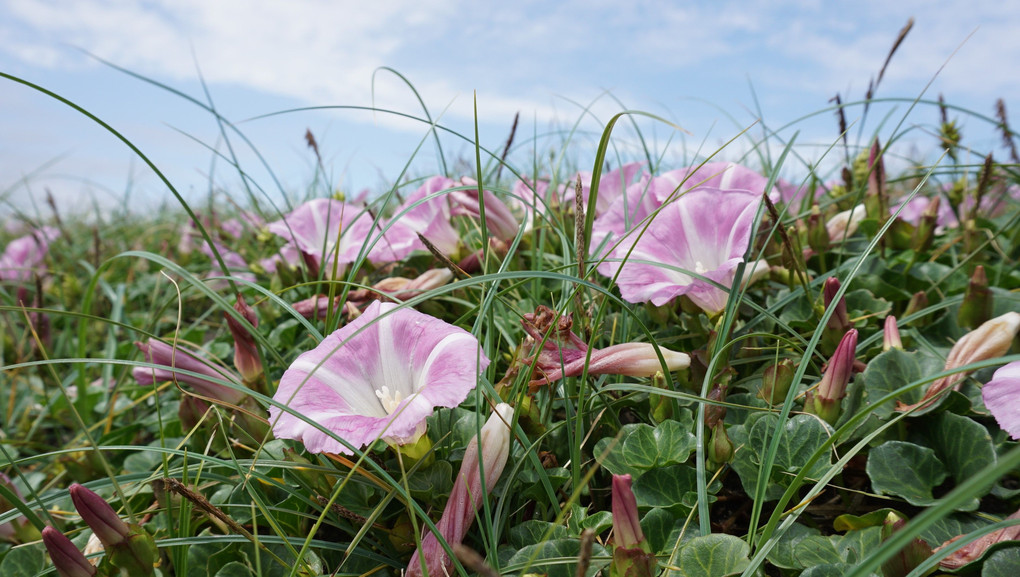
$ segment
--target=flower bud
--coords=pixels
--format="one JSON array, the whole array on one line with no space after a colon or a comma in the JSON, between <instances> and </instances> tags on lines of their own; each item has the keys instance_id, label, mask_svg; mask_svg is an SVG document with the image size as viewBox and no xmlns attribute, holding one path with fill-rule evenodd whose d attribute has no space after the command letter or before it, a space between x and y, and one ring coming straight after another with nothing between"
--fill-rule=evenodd
<instances>
[{"instance_id":1,"label":"flower bud","mask_svg":"<svg viewBox=\"0 0 1020 577\"><path fill-rule=\"evenodd\" d=\"M827 230L822 221L822 217L820 209L817 203L812 205L807 222L807 240L810 248L819 253L823 253L828 250L830 243L830 238Z\"/></svg>"},{"instance_id":2,"label":"flower bud","mask_svg":"<svg viewBox=\"0 0 1020 577\"><path fill-rule=\"evenodd\" d=\"M1020 328L1020 313L1010 312L984 323L976 329L966 334L953 346L946 360L945 371L950 371L966 365L1003 356L1008 352ZM963 380L967 376L968 372L958 372L941 378L931 384L920 401L912 405L897 404L896 411L904 411L928 406L945 390L951 388L958 389Z\"/></svg>"},{"instance_id":3,"label":"flower bud","mask_svg":"<svg viewBox=\"0 0 1020 577\"><path fill-rule=\"evenodd\" d=\"M73 483L69 489L74 506L84 521L107 548L123 543L130 533L128 525L124 523L109 504L99 495L79 484Z\"/></svg>"},{"instance_id":4,"label":"flower bud","mask_svg":"<svg viewBox=\"0 0 1020 577\"><path fill-rule=\"evenodd\" d=\"M610 577L650 577L655 575L657 562L645 537L641 528L636 499L631 489L631 475L613 475L612 486L612 513L614 540L613 562L610 567Z\"/></svg>"},{"instance_id":5,"label":"flower bud","mask_svg":"<svg viewBox=\"0 0 1020 577\"><path fill-rule=\"evenodd\" d=\"M825 309L834 309L823 329L823 336L821 343L823 351L829 353L835 350L844 334L853 327L848 315L845 299L834 300L842 285L837 277L828 277L823 286L823 301Z\"/></svg>"},{"instance_id":6,"label":"flower bud","mask_svg":"<svg viewBox=\"0 0 1020 577\"><path fill-rule=\"evenodd\" d=\"M247 395L243 392L223 385L213 380L238 381L237 377L228 371L216 367L180 346L173 346L155 339L149 339L147 343L135 342L136 346L144 353L145 360L162 368L137 367L131 371L138 383L144 385L167 381L175 381L191 385L199 394L234 405L239 404ZM181 371L187 371L194 374L186 374Z\"/></svg>"},{"instance_id":7,"label":"flower bud","mask_svg":"<svg viewBox=\"0 0 1020 577\"><path fill-rule=\"evenodd\" d=\"M964 295L957 317L958 324L962 327L972 329L987 321L991 317L992 309L992 295L990 291L986 274L983 265L977 265L975 269Z\"/></svg>"},{"instance_id":8,"label":"flower bud","mask_svg":"<svg viewBox=\"0 0 1020 577\"><path fill-rule=\"evenodd\" d=\"M938 225L939 206L941 202L940 196L936 195L931 199L923 212L915 228L911 244L911 248L917 252L924 252L930 248Z\"/></svg>"},{"instance_id":9,"label":"flower bud","mask_svg":"<svg viewBox=\"0 0 1020 577\"><path fill-rule=\"evenodd\" d=\"M891 315L886 317L884 323L883 346L883 351L887 351L894 348L903 350L904 349L897 324L896 317Z\"/></svg>"},{"instance_id":10,"label":"flower bud","mask_svg":"<svg viewBox=\"0 0 1020 577\"><path fill-rule=\"evenodd\" d=\"M903 317L909 317L927 308L928 306L928 299L924 291L918 291L912 295L903 314ZM910 325L915 326L920 322L917 318L909 322Z\"/></svg>"},{"instance_id":11,"label":"flower bud","mask_svg":"<svg viewBox=\"0 0 1020 577\"><path fill-rule=\"evenodd\" d=\"M711 436L707 450L708 464L712 470L717 470L724 464L731 460L735 451L734 445L727 434L725 426L722 421L718 421L713 427Z\"/></svg>"},{"instance_id":12,"label":"flower bud","mask_svg":"<svg viewBox=\"0 0 1020 577\"><path fill-rule=\"evenodd\" d=\"M96 569L67 537L53 527L47 526L42 529L42 540L60 577L91 577L96 575Z\"/></svg>"},{"instance_id":13,"label":"flower bud","mask_svg":"<svg viewBox=\"0 0 1020 577\"><path fill-rule=\"evenodd\" d=\"M887 209L888 203L886 196L886 177L881 145L876 137L869 152L868 165L868 186L865 198L865 204L868 215L882 223L887 217L888 213Z\"/></svg>"},{"instance_id":14,"label":"flower bud","mask_svg":"<svg viewBox=\"0 0 1020 577\"><path fill-rule=\"evenodd\" d=\"M653 393L649 393L650 416L655 423L660 423L670 419L673 415L673 399L667 396ZM667 390L668 388L665 377L660 371L651 378L651 386L657 389Z\"/></svg>"},{"instance_id":15,"label":"flower bud","mask_svg":"<svg viewBox=\"0 0 1020 577\"><path fill-rule=\"evenodd\" d=\"M762 380L762 385L758 392L759 397L772 405L779 404L783 402L791 386L795 371L794 363L787 358L781 360L777 363L770 365L765 369Z\"/></svg>"},{"instance_id":16,"label":"flower bud","mask_svg":"<svg viewBox=\"0 0 1020 577\"><path fill-rule=\"evenodd\" d=\"M866 215L866 211L864 205L858 205L848 210L838 213L829 219L826 223L826 229L832 242L842 242L847 238L851 237L856 231Z\"/></svg>"},{"instance_id":17,"label":"flower bud","mask_svg":"<svg viewBox=\"0 0 1020 577\"><path fill-rule=\"evenodd\" d=\"M807 400L805 406L805 410L818 416L830 424L834 424L839 416L841 399L846 396L846 389L852 377L855 358L855 353L858 337L857 329L852 329L845 334L829 362L827 369L817 387Z\"/></svg>"},{"instance_id":18,"label":"flower bud","mask_svg":"<svg viewBox=\"0 0 1020 577\"><path fill-rule=\"evenodd\" d=\"M904 577L925 560L932 555L932 547L916 536L913 540L891 558L882 564L882 574L886 577ZM889 512L882 526L882 541L887 540L892 534L906 526L906 520L895 512Z\"/></svg>"},{"instance_id":19,"label":"flower bud","mask_svg":"<svg viewBox=\"0 0 1020 577\"><path fill-rule=\"evenodd\" d=\"M442 516L436 526L440 535L451 546L462 542L475 517L485 495L493 489L502 473L509 455L511 436L510 427L514 412L513 406L500 402L481 429L479 437L472 438L466 448L461 466ZM447 555L434 533L430 533L421 540L421 546L411 558L406 573L406 577L422 577L422 560L428 576L439 576L452 573L452 561ZM481 476L479 461L486 477Z\"/></svg>"},{"instance_id":20,"label":"flower bud","mask_svg":"<svg viewBox=\"0 0 1020 577\"><path fill-rule=\"evenodd\" d=\"M230 315L224 314L228 327L234 339L235 347L234 364L245 383L255 383L263 374L263 369L257 346L252 334L239 322ZM258 320L252 308L247 304L242 295L238 294L234 309L243 316L253 328L258 327Z\"/></svg>"}]
</instances>

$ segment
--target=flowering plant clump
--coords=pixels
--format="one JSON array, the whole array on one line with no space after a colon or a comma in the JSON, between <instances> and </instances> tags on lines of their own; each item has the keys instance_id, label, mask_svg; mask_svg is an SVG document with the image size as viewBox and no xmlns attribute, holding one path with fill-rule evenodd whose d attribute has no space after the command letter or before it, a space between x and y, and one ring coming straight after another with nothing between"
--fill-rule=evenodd
<instances>
[{"instance_id":1,"label":"flowering plant clump","mask_svg":"<svg viewBox=\"0 0 1020 577\"><path fill-rule=\"evenodd\" d=\"M648 115L598 126L590 110L569 133L539 130L494 149L480 142L454 157L453 127L426 118L421 128L440 168L411 161L398 179L354 194L337 180L308 132L316 173L304 195L276 195L237 159L248 189L266 193L245 199L229 181L200 209L105 214L15 218L0 231L0 575L223 577L352 575L638 577L687 575L901 577L949 571L967 575L1013 575L1020 564L1020 210L1018 161L960 140L960 128L987 122L987 116L917 100L907 123L876 122L867 113L884 104L869 97L860 105L837 99L837 110L854 117L854 130L836 125L822 147L800 143L793 128L767 122L719 150L690 150L659 136L664 126ZM905 148L903 126L928 126L940 117L932 157ZM1004 109L991 126L1015 140Z\"/></svg>"}]
</instances>

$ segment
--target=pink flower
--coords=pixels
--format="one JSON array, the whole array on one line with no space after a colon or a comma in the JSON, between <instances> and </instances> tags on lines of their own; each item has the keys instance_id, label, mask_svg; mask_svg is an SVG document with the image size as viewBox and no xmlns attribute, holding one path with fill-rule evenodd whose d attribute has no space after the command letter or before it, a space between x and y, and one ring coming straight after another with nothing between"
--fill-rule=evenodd
<instances>
[{"instance_id":1,"label":"pink flower","mask_svg":"<svg viewBox=\"0 0 1020 577\"><path fill-rule=\"evenodd\" d=\"M916 225L920 223L922 216L934 199L930 197L918 195L906 202L902 199L894 206L890 208L890 214L894 213L902 207L899 218L909 223ZM939 201L936 222L939 231L946 227L957 227L959 223L948 200L943 197L939 197Z\"/></svg>"},{"instance_id":2,"label":"pink flower","mask_svg":"<svg viewBox=\"0 0 1020 577\"><path fill-rule=\"evenodd\" d=\"M686 295L711 316L725 308L728 293L709 282L689 274L694 273L727 287L731 285L737 268L749 246L752 223L761 201L764 178L736 165L709 164L689 174L687 170L677 171L652 179L646 192L631 189L613 204L609 212L596 220L592 237L593 252L606 238L611 244L623 238L609 253L609 258L597 268L602 275L613 276L622 267L617 280L623 298L630 302L650 302L659 307L681 295ZM722 188L703 185L692 188L702 181L723 184L736 183L758 189ZM764 262L757 262L747 268L748 277L768 273ZM646 228L642 221L658 210ZM625 214L624 201L630 202L629 215Z\"/></svg>"},{"instance_id":3,"label":"pink flower","mask_svg":"<svg viewBox=\"0 0 1020 577\"><path fill-rule=\"evenodd\" d=\"M318 423L354 447L362 447L384 437L398 443L417 437L425 419L438 407L454 407L463 401L476 384L479 373L490 364L474 336L462 329L411 309L377 301L371 304L361 316L325 338L316 348L299 356L282 376L274 400L308 420L274 406L268 410L276 437L301 440L310 452L353 453L344 444L308 423Z\"/></svg>"},{"instance_id":4,"label":"pink flower","mask_svg":"<svg viewBox=\"0 0 1020 577\"><path fill-rule=\"evenodd\" d=\"M337 265L343 265L354 261L372 230L373 219L364 209L332 199L314 199L301 205L282 219L268 224L268 230L292 243L328 276L332 274L333 255L337 253ZM344 267L338 266L338 272Z\"/></svg>"},{"instance_id":5,"label":"pink flower","mask_svg":"<svg viewBox=\"0 0 1020 577\"><path fill-rule=\"evenodd\" d=\"M423 251L427 249L417 235L422 235L441 252L446 255L456 254L461 237L451 221L450 199L448 194L433 195L458 186L453 180L442 176L435 176L428 179L395 210L394 215L388 222L384 240L377 243L375 250L379 260L396 261L402 260L415 250Z\"/></svg>"},{"instance_id":6,"label":"pink flower","mask_svg":"<svg viewBox=\"0 0 1020 577\"><path fill-rule=\"evenodd\" d=\"M0 280L6 280L18 282L26 282L31 280L34 275L42 276L46 271L44 260L48 251L49 243L55 240L61 234L56 227L42 227L29 234L9 242L0 258Z\"/></svg>"},{"instance_id":7,"label":"pink flower","mask_svg":"<svg viewBox=\"0 0 1020 577\"><path fill-rule=\"evenodd\" d=\"M211 259L213 270L209 276L231 276L235 278L252 282L256 280L255 275L251 273L247 263L243 257L238 253L217 242L215 243L215 247L227 268L227 270L223 270L208 243L204 242L200 250Z\"/></svg>"},{"instance_id":8,"label":"pink flower","mask_svg":"<svg viewBox=\"0 0 1020 577\"><path fill-rule=\"evenodd\" d=\"M442 516L436 525L439 534L451 546L462 542L472 524L483 499L495 486L505 467L510 449L513 408L505 403L499 403L481 429L479 437L472 438L466 448L461 466ZM422 577L422 559L429 577L439 577L452 574L452 561L446 554L434 533L428 533L422 540L420 549L412 556L406 571L406 577Z\"/></svg>"},{"instance_id":9,"label":"pink flower","mask_svg":"<svg viewBox=\"0 0 1020 577\"><path fill-rule=\"evenodd\" d=\"M644 162L632 162L624 165L610 172L603 174L599 181L598 196L596 203L595 213L597 216L605 213L616 199L620 197L628 187L641 172ZM565 206L573 206L575 202L576 188L576 181L580 181L586 211L591 188L592 173L588 172L578 172L574 180L561 186L561 203Z\"/></svg>"},{"instance_id":10,"label":"pink flower","mask_svg":"<svg viewBox=\"0 0 1020 577\"><path fill-rule=\"evenodd\" d=\"M995 418L1001 428L1010 434L1013 439L1020 440L1020 361L1015 361L1004 366L995 371L992 380L985 384L982 390L982 397L986 406Z\"/></svg>"},{"instance_id":11,"label":"pink flower","mask_svg":"<svg viewBox=\"0 0 1020 577\"><path fill-rule=\"evenodd\" d=\"M524 215L523 222L527 230L531 229L534 223L535 215L547 215L558 203L549 193L549 182L541 179L534 183L525 177L517 181L512 188L510 203L511 207L519 210Z\"/></svg>"},{"instance_id":12,"label":"pink flower","mask_svg":"<svg viewBox=\"0 0 1020 577\"><path fill-rule=\"evenodd\" d=\"M485 220L486 228L489 236L504 240L511 240L517 235L519 224L507 205L493 193L487 190L483 190L484 194L480 199L477 187L461 190L456 190L450 194L453 215L464 215L476 220L481 218L482 203L484 200ZM477 186L477 182L469 178L461 178L462 186Z\"/></svg>"}]
</instances>

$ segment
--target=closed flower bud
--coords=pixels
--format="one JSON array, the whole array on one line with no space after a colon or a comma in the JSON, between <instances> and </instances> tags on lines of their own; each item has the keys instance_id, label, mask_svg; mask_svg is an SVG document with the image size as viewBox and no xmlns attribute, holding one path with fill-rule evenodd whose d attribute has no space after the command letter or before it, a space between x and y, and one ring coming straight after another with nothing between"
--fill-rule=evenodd
<instances>
[{"instance_id":1,"label":"closed flower bud","mask_svg":"<svg viewBox=\"0 0 1020 577\"><path fill-rule=\"evenodd\" d=\"M932 244L938 223L939 209L941 201L940 196L936 195L929 202L917 223L912 239L911 248L917 252L922 252L928 250Z\"/></svg>"},{"instance_id":2,"label":"closed flower bud","mask_svg":"<svg viewBox=\"0 0 1020 577\"><path fill-rule=\"evenodd\" d=\"M108 548L124 542L130 532L127 524L123 522L110 505L99 495L79 484L73 483L69 490L75 507L84 522L88 525L103 544Z\"/></svg>"},{"instance_id":3,"label":"closed flower bud","mask_svg":"<svg viewBox=\"0 0 1020 577\"><path fill-rule=\"evenodd\" d=\"M932 548L922 539L915 537L910 543L900 550L891 558L882 564L882 572L885 577L904 577L912 571L926 559L932 555ZM906 526L906 520L893 511L887 515L882 527L882 540L887 540L892 534Z\"/></svg>"},{"instance_id":4,"label":"closed flower bud","mask_svg":"<svg viewBox=\"0 0 1020 577\"><path fill-rule=\"evenodd\" d=\"M707 454L710 468L717 470L724 464L731 460L735 451L734 445L727 434L725 426L722 421L718 421L712 429L712 433L707 450Z\"/></svg>"},{"instance_id":5,"label":"closed flower bud","mask_svg":"<svg viewBox=\"0 0 1020 577\"><path fill-rule=\"evenodd\" d=\"M60 577L91 577L96 575L96 569L67 537L53 527L47 526L42 529L42 540Z\"/></svg>"},{"instance_id":6,"label":"closed flower bud","mask_svg":"<svg viewBox=\"0 0 1020 577\"><path fill-rule=\"evenodd\" d=\"M839 416L841 399L845 397L847 387L852 377L858 336L856 329L852 329L845 334L830 360L826 371L814 392L808 398L805 405L805 410L818 416L830 424L834 424Z\"/></svg>"},{"instance_id":7,"label":"closed flower bud","mask_svg":"<svg viewBox=\"0 0 1020 577\"><path fill-rule=\"evenodd\" d=\"M612 513L614 540L613 560L610 569L610 577L650 577L655 575L657 562L645 537L641 528L636 499L631 489L631 475L614 475L612 482Z\"/></svg>"},{"instance_id":8,"label":"closed flower bud","mask_svg":"<svg viewBox=\"0 0 1020 577\"><path fill-rule=\"evenodd\" d=\"M472 439L467 446L461 466L442 516L436 526L443 539L451 546L462 542L475 517L485 495L493 489L502 473L509 455L511 436L510 426L514 411L510 405L500 402L481 429L480 436ZM406 573L406 577L437 576L453 574L452 563L434 533L430 533L421 540L421 546L411 558ZM423 560L427 574L422 572ZM484 479L480 470L484 470Z\"/></svg>"},{"instance_id":9,"label":"closed flower bud","mask_svg":"<svg viewBox=\"0 0 1020 577\"><path fill-rule=\"evenodd\" d=\"M886 317L884 323L883 346L883 351L887 351L894 348L903 350L903 345L897 324L896 317L891 315Z\"/></svg>"},{"instance_id":10,"label":"closed flower bud","mask_svg":"<svg viewBox=\"0 0 1020 577\"><path fill-rule=\"evenodd\" d=\"M909 317L927 308L928 306L928 299L924 291L919 291L914 293L909 301L903 314L903 317ZM914 319L908 324L915 325L918 323L918 319Z\"/></svg>"},{"instance_id":11,"label":"closed flower bud","mask_svg":"<svg viewBox=\"0 0 1020 577\"><path fill-rule=\"evenodd\" d=\"M253 383L260 379L263 373L263 368L256 343L251 332L231 315L225 314L228 327L234 339L235 347L234 364L245 383ZM258 326L258 320L253 309L248 305L242 296L238 294L234 309L254 328Z\"/></svg>"},{"instance_id":12,"label":"closed flower bud","mask_svg":"<svg viewBox=\"0 0 1020 577\"><path fill-rule=\"evenodd\" d=\"M1008 352L1020 328L1020 313L1010 312L984 323L976 329L963 336L951 349L946 361L945 370L950 371L966 365L1003 356ZM896 411L903 411L919 408L928 407L941 393L950 388L958 389L968 372L957 372L940 378L931 384L920 401L911 405L897 404Z\"/></svg>"},{"instance_id":13,"label":"closed flower bud","mask_svg":"<svg viewBox=\"0 0 1020 577\"><path fill-rule=\"evenodd\" d=\"M992 309L992 295L990 291L986 274L983 265L978 265L975 269L964 295L957 317L958 324L962 327L973 329L985 322L991 317Z\"/></svg>"},{"instance_id":14,"label":"closed flower bud","mask_svg":"<svg viewBox=\"0 0 1020 577\"><path fill-rule=\"evenodd\" d=\"M832 242L841 242L847 238L851 237L856 231L866 215L866 211L863 205L857 205L849 210L838 213L829 219L826 223L826 229Z\"/></svg>"},{"instance_id":15,"label":"closed flower bud","mask_svg":"<svg viewBox=\"0 0 1020 577\"><path fill-rule=\"evenodd\" d=\"M823 337L821 343L822 350L826 353L834 352L844 334L853 327L848 315L846 303L844 298L835 298L842 285L837 277L828 277L823 286L823 301L825 310L834 309L823 329Z\"/></svg>"},{"instance_id":16,"label":"closed flower bud","mask_svg":"<svg viewBox=\"0 0 1020 577\"><path fill-rule=\"evenodd\" d=\"M812 205L807 222L807 240L810 248L819 253L823 253L828 250L830 242L829 234L823 223L820 209L817 203Z\"/></svg>"},{"instance_id":17,"label":"closed flower bud","mask_svg":"<svg viewBox=\"0 0 1020 577\"><path fill-rule=\"evenodd\" d=\"M758 392L758 396L770 404L778 404L783 402L788 392L793 380L795 370L793 362L789 359L783 359L778 362L767 367L764 372L762 379L762 385Z\"/></svg>"}]
</instances>

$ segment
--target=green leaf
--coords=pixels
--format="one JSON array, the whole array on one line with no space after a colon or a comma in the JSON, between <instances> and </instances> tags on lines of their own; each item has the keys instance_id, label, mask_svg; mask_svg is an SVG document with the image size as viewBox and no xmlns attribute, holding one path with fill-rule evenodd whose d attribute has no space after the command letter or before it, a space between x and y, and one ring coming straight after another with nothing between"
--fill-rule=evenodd
<instances>
[{"instance_id":1,"label":"green leaf","mask_svg":"<svg viewBox=\"0 0 1020 577\"><path fill-rule=\"evenodd\" d=\"M881 353L867 363L867 367L861 376L865 384L865 392L867 403L871 405L890 393L906 385L943 370L944 363L932 356L919 351L907 352L900 349L891 349ZM919 401L924 394L924 387L920 387L900 395L896 400L909 404ZM895 406L891 400L876 408L873 414L884 420L893 414Z\"/></svg>"},{"instance_id":2,"label":"green leaf","mask_svg":"<svg viewBox=\"0 0 1020 577\"><path fill-rule=\"evenodd\" d=\"M785 569L803 569L805 568L795 556L795 551L798 544L806 538L812 536L819 536L818 530L795 522L779 539L775 546L770 550L766 557L769 562L778 567Z\"/></svg>"},{"instance_id":3,"label":"green leaf","mask_svg":"<svg viewBox=\"0 0 1020 577\"><path fill-rule=\"evenodd\" d=\"M891 304L887 301L881 298L877 298L869 291L865 289L857 289L847 292L844 296L847 308L849 318L854 319L860 319L864 317L873 317L882 318L887 315L891 308ZM858 321L857 327L860 327L867 322Z\"/></svg>"},{"instance_id":4,"label":"green leaf","mask_svg":"<svg viewBox=\"0 0 1020 577\"><path fill-rule=\"evenodd\" d=\"M924 530L919 536L934 548L940 546L952 538L969 533L987 525L987 521L968 515L956 513L942 518L936 521Z\"/></svg>"},{"instance_id":5,"label":"green leaf","mask_svg":"<svg viewBox=\"0 0 1020 577\"><path fill-rule=\"evenodd\" d=\"M609 529L613 526L611 511L600 511L586 517L581 521L580 526L581 530L590 529L597 535Z\"/></svg>"},{"instance_id":6,"label":"green leaf","mask_svg":"<svg viewBox=\"0 0 1020 577\"><path fill-rule=\"evenodd\" d=\"M641 519L640 524L643 532L652 550L657 553L661 553L673 547L674 543L670 540L670 536L679 520L677 516L665 509L657 508L653 508Z\"/></svg>"},{"instance_id":7,"label":"green leaf","mask_svg":"<svg viewBox=\"0 0 1020 577\"><path fill-rule=\"evenodd\" d=\"M1017 573L1017 568L1020 567L1020 547L1015 546L997 550L985 559L982 568L981 577L1015 577Z\"/></svg>"},{"instance_id":8,"label":"green leaf","mask_svg":"<svg viewBox=\"0 0 1020 577\"><path fill-rule=\"evenodd\" d=\"M737 574L744 570L749 564L749 546L745 541L735 536L724 534L712 534L694 538L685 544L680 551L677 565L681 570L668 572L668 577L720 577Z\"/></svg>"},{"instance_id":9,"label":"green leaf","mask_svg":"<svg viewBox=\"0 0 1020 577\"><path fill-rule=\"evenodd\" d=\"M645 424L631 424L623 426L617 443L601 465L614 474L631 474L635 479L648 470L685 462L696 447L696 438L685 423L675 420L667 420L655 427ZM595 455L602 455L611 442L612 438L602 438L595 446Z\"/></svg>"},{"instance_id":10,"label":"green leaf","mask_svg":"<svg viewBox=\"0 0 1020 577\"><path fill-rule=\"evenodd\" d=\"M938 456L945 465L953 480L959 483L974 475L985 467L995 463L996 456L991 437L986 428L969 418L948 412L941 412L931 418L928 422L929 437ZM979 502L976 497L966 511L978 508Z\"/></svg>"},{"instance_id":11,"label":"green leaf","mask_svg":"<svg viewBox=\"0 0 1020 577\"><path fill-rule=\"evenodd\" d=\"M532 573L544 574L548 577L575 577L577 558L580 551L580 541L575 538L547 540L518 550L506 563L502 570L519 574ZM592 548L592 557L590 566L586 576L591 577L608 564L609 553L602 545L594 544Z\"/></svg>"},{"instance_id":12,"label":"green leaf","mask_svg":"<svg viewBox=\"0 0 1020 577\"><path fill-rule=\"evenodd\" d=\"M409 476L407 480L409 489L413 497L419 499L435 499L450 493L453 486L453 467L448 461L437 460L429 466L419 469Z\"/></svg>"},{"instance_id":13,"label":"green leaf","mask_svg":"<svg viewBox=\"0 0 1020 577\"><path fill-rule=\"evenodd\" d=\"M844 535L820 536L809 536L799 541L794 549L794 557L804 568L819 565L845 563L856 564L872 550L878 547L881 542L881 527L870 527L862 530L850 531Z\"/></svg>"},{"instance_id":14,"label":"green leaf","mask_svg":"<svg viewBox=\"0 0 1020 577\"><path fill-rule=\"evenodd\" d=\"M875 492L901 497L911 504L921 506L933 503L932 489L942 483L948 477L943 464L936 456L934 450L911 443L896 441L889 441L873 449L868 456L866 470Z\"/></svg>"},{"instance_id":15,"label":"green leaf","mask_svg":"<svg viewBox=\"0 0 1020 577\"><path fill-rule=\"evenodd\" d=\"M249 567L237 561L232 561L223 566L216 572L215 577L252 577L252 572Z\"/></svg>"},{"instance_id":16,"label":"green leaf","mask_svg":"<svg viewBox=\"0 0 1020 577\"><path fill-rule=\"evenodd\" d=\"M0 563L0 575L7 577L33 577L45 568L45 556L41 544L15 547L9 551Z\"/></svg>"},{"instance_id":17,"label":"green leaf","mask_svg":"<svg viewBox=\"0 0 1020 577\"><path fill-rule=\"evenodd\" d=\"M566 527L548 522L539 520L529 520L521 523L509 529L509 541L512 546L519 549L542 542L544 540L567 538L567 532Z\"/></svg>"},{"instance_id":18,"label":"green leaf","mask_svg":"<svg viewBox=\"0 0 1020 577\"><path fill-rule=\"evenodd\" d=\"M821 421L813 416L800 414L790 419L784 424L784 442L780 444L775 460L772 480L784 486L805 466L813 452L823 445L831 434L831 429ZM778 419L775 414L769 414L755 422L750 431L748 441L752 451L752 458L760 463L761 456L765 453ZM815 463L807 474L808 478L816 479L822 476L831 464L831 458L822 458Z\"/></svg>"},{"instance_id":19,"label":"green leaf","mask_svg":"<svg viewBox=\"0 0 1020 577\"><path fill-rule=\"evenodd\" d=\"M665 508L676 514L682 514L690 511L692 501L690 496L696 495L696 472L694 468L686 465L674 465L669 467L654 469L649 471L643 475L633 484L632 489L639 507L656 507Z\"/></svg>"},{"instance_id":20,"label":"green leaf","mask_svg":"<svg viewBox=\"0 0 1020 577\"><path fill-rule=\"evenodd\" d=\"M807 569L800 574L800 577L841 577L848 573L853 568L853 564L843 563L830 563L828 564L816 565Z\"/></svg>"}]
</instances>

